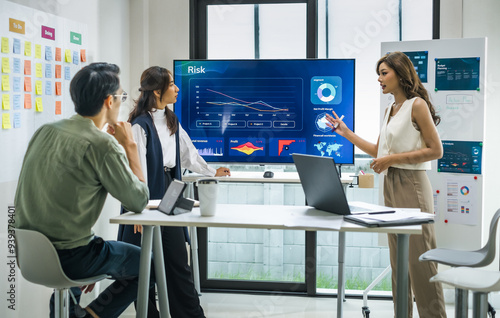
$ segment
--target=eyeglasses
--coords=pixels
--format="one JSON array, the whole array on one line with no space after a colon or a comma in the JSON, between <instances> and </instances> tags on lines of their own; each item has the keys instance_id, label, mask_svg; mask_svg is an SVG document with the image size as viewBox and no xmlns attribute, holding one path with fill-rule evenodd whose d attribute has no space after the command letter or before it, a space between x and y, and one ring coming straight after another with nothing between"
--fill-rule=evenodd
<instances>
[{"instance_id":1,"label":"eyeglasses","mask_svg":"<svg viewBox=\"0 0 500 318\"><path fill-rule=\"evenodd\" d=\"M122 94L116 94L112 96L116 97L121 96L121 102L125 102L127 98L128 94L124 91L123 90Z\"/></svg>"}]
</instances>

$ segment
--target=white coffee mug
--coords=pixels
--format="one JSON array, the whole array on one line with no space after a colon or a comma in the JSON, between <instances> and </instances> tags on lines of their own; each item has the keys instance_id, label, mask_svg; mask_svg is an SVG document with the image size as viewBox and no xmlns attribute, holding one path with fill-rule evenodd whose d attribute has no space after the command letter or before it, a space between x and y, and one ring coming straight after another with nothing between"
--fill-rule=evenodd
<instances>
[{"instance_id":1,"label":"white coffee mug","mask_svg":"<svg viewBox=\"0 0 500 318\"><path fill-rule=\"evenodd\" d=\"M215 179L201 179L197 181L198 191L198 195L200 206L200 214L203 216L211 216L215 215L218 192L218 181Z\"/></svg>"}]
</instances>

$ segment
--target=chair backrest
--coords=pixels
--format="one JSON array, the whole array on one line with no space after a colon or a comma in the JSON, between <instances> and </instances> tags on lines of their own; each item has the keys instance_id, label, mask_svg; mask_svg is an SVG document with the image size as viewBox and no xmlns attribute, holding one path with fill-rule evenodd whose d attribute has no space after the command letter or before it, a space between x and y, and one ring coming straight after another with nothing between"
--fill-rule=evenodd
<instances>
[{"instance_id":1,"label":"chair backrest","mask_svg":"<svg viewBox=\"0 0 500 318\"><path fill-rule=\"evenodd\" d=\"M48 286L46 287L61 289L76 286L64 273L60 264L59 258L55 248L48 238L41 233L36 231L23 229L15 229L16 247L16 256L18 265L21 271L22 276L27 280L33 283Z\"/></svg>"},{"instance_id":2,"label":"chair backrest","mask_svg":"<svg viewBox=\"0 0 500 318\"><path fill-rule=\"evenodd\" d=\"M488 265L492 263L495 257L496 249L496 239L497 225L500 218L500 209L498 209L491 220L488 240L484 247L480 250L485 254L485 259L474 267L479 267Z\"/></svg>"}]
</instances>

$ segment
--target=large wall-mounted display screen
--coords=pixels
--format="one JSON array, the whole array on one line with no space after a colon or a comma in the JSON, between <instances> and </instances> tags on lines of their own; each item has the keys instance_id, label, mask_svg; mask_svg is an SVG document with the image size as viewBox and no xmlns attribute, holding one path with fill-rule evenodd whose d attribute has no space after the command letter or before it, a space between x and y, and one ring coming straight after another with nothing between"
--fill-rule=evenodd
<instances>
[{"instance_id":1,"label":"large wall-mounted display screen","mask_svg":"<svg viewBox=\"0 0 500 318\"><path fill-rule=\"evenodd\" d=\"M326 126L325 114L331 114L333 109L339 116L344 115L344 121L348 127L354 130L354 85L355 63L353 59L307 59L303 60L174 60L174 81L180 90L174 109L183 127L189 135L199 152L207 162L272 163L293 163L291 153L299 153L334 157L337 164L354 164L354 146L349 142Z\"/></svg>"}]
</instances>

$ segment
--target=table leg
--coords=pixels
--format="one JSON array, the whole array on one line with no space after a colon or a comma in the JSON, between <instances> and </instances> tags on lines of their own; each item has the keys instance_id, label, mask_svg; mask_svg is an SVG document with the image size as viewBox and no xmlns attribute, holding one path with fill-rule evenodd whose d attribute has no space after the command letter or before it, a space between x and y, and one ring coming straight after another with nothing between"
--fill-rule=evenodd
<instances>
[{"instance_id":1,"label":"table leg","mask_svg":"<svg viewBox=\"0 0 500 318\"><path fill-rule=\"evenodd\" d=\"M396 276L397 284L397 295L396 308L396 318L403 318L408 317L408 276L409 244L409 234L397 234L397 278Z\"/></svg>"},{"instance_id":2,"label":"table leg","mask_svg":"<svg viewBox=\"0 0 500 318\"><path fill-rule=\"evenodd\" d=\"M166 280L165 266L164 262L162 242L161 235L161 230L160 226L154 226L153 231L153 258L156 277L156 284L158 291L158 298L160 310L160 318L166 318L170 317L168 300L168 296Z\"/></svg>"},{"instance_id":3,"label":"table leg","mask_svg":"<svg viewBox=\"0 0 500 318\"><path fill-rule=\"evenodd\" d=\"M147 318L147 311L149 288L150 275L151 261L152 241L153 237L153 226L148 226L144 225L143 228L141 248L140 265L138 288L137 309L137 318Z\"/></svg>"},{"instance_id":4,"label":"table leg","mask_svg":"<svg viewBox=\"0 0 500 318\"><path fill-rule=\"evenodd\" d=\"M338 289L337 296L337 318L343 318L343 303L345 296L344 267L345 269L345 238L346 232L339 232L338 255L338 286L337 291Z\"/></svg>"},{"instance_id":5,"label":"table leg","mask_svg":"<svg viewBox=\"0 0 500 318\"><path fill-rule=\"evenodd\" d=\"M199 295L201 293L200 278L199 267L198 248L197 231L196 227L190 227L191 242L192 264L194 283L195 288Z\"/></svg>"}]
</instances>

